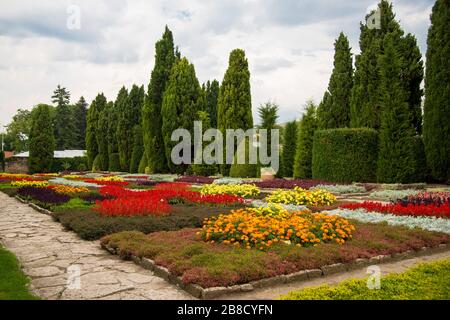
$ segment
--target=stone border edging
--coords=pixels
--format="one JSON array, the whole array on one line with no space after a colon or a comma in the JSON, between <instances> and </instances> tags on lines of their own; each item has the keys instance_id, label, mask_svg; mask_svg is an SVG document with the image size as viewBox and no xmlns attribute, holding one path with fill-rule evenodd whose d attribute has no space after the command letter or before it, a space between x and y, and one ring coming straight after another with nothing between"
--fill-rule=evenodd
<instances>
[{"instance_id":1,"label":"stone border edging","mask_svg":"<svg viewBox=\"0 0 450 320\"><path fill-rule=\"evenodd\" d=\"M402 253L398 253L390 255L381 255L373 257L369 259L357 259L353 262L348 264L338 263L324 266L318 269L304 270L286 275L281 275L273 277L250 282L246 284L224 287L204 288L195 284L185 284L180 277L171 274L167 268L157 265L153 260L146 258L140 258L136 256L131 256L131 260L138 265L153 272L158 276L188 292L195 297L200 299L207 300L214 299L224 295L252 291L258 288L264 288L277 285L299 281L304 281L326 276L333 274L360 269L375 264L398 261L416 257L447 251L450 246L447 244L441 244L437 247L432 248L424 247L417 251L409 250ZM101 243L101 247L114 255L118 255L119 251L106 244Z\"/></svg>"}]
</instances>

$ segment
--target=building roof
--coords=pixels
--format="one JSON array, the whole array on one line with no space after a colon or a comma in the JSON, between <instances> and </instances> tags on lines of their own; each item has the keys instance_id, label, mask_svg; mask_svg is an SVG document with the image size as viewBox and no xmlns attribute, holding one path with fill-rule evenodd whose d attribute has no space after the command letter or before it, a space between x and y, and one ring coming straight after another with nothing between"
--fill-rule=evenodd
<instances>
[{"instance_id":1,"label":"building roof","mask_svg":"<svg viewBox=\"0 0 450 320\"><path fill-rule=\"evenodd\" d=\"M14 152L12 151L4 151L4 153L5 159L6 159L10 158L14 156Z\"/></svg>"},{"instance_id":2,"label":"building roof","mask_svg":"<svg viewBox=\"0 0 450 320\"><path fill-rule=\"evenodd\" d=\"M62 151L54 151L54 158L60 159L67 158L83 157L86 156L86 150L66 150ZM29 152L23 152L18 154L14 155L14 157L19 158L28 158L29 156Z\"/></svg>"}]
</instances>

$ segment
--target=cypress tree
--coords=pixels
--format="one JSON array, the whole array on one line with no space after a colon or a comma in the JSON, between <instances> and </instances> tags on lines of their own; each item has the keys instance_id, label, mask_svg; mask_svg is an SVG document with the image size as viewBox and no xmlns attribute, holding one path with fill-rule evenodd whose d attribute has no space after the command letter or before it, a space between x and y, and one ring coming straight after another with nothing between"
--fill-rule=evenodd
<instances>
[{"instance_id":1,"label":"cypress tree","mask_svg":"<svg viewBox=\"0 0 450 320\"><path fill-rule=\"evenodd\" d=\"M217 107L219 91L219 82L216 80L211 81L213 82L207 81L206 85L204 85L204 90L206 99L205 110L209 115L211 128L217 128Z\"/></svg>"},{"instance_id":2,"label":"cypress tree","mask_svg":"<svg viewBox=\"0 0 450 320\"><path fill-rule=\"evenodd\" d=\"M94 161L94 165L95 169L103 171L109 171L109 157L111 148L109 144L109 122L110 114L114 108L114 103L109 101L102 110L99 115L97 126L96 135L98 149L98 153Z\"/></svg>"},{"instance_id":3,"label":"cypress tree","mask_svg":"<svg viewBox=\"0 0 450 320\"><path fill-rule=\"evenodd\" d=\"M75 144L72 146L77 149L84 150L86 147L86 136L87 114L87 107L88 105L82 96L77 103L72 107L72 118L74 122L74 126L75 134L74 132L75 140Z\"/></svg>"},{"instance_id":4,"label":"cypress tree","mask_svg":"<svg viewBox=\"0 0 450 320\"><path fill-rule=\"evenodd\" d=\"M117 166L119 170L125 171L129 171L129 153L131 152L132 142L132 136L131 132L132 128L131 120L128 115L130 111L130 104L128 92L126 88L122 87L118 94L118 95L114 104L114 115L110 116L111 121L115 120L114 126L110 124L110 141L109 143L110 147L109 154L118 154L119 160ZM117 163L110 163L115 165Z\"/></svg>"},{"instance_id":5,"label":"cypress tree","mask_svg":"<svg viewBox=\"0 0 450 320\"><path fill-rule=\"evenodd\" d=\"M54 130L52 124L51 107L47 105L41 104L36 106L32 113L32 121L30 134L29 155L29 169L30 173L47 173L51 171L53 161L55 146Z\"/></svg>"},{"instance_id":6,"label":"cypress tree","mask_svg":"<svg viewBox=\"0 0 450 320\"><path fill-rule=\"evenodd\" d=\"M94 101L92 102L87 114L86 140L86 144L88 163L89 168L93 168L94 161L98 154L98 150L97 135L100 134L104 135L106 131L98 131L98 123L101 113L106 106L107 103L106 98L103 93L97 95Z\"/></svg>"},{"instance_id":7,"label":"cypress tree","mask_svg":"<svg viewBox=\"0 0 450 320\"><path fill-rule=\"evenodd\" d=\"M74 146L76 141L74 120L72 114L71 107L69 106L70 100L70 93L64 88L58 85L52 97L52 102L56 104L55 115L55 130L56 146L57 150L61 150L72 149Z\"/></svg>"},{"instance_id":8,"label":"cypress tree","mask_svg":"<svg viewBox=\"0 0 450 320\"><path fill-rule=\"evenodd\" d=\"M324 96L316 111L317 115L317 122L318 128L323 129L325 129L329 127L329 121L331 113L331 96L328 90L324 93Z\"/></svg>"},{"instance_id":9,"label":"cypress tree","mask_svg":"<svg viewBox=\"0 0 450 320\"><path fill-rule=\"evenodd\" d=\"M431 25L428 34L428 47L426 61L425 95L424 114L424 125L423 132L427 164L431 172L432 177L439 181L448 181L450 178L450 58L450 32L449 28L450 22L450 2L447 0L437 0L433 8L431 18Z\"/></svg>"},{"instance_id":10,"label":"cypress tree","mask_svg":"<svg viewBox=\"0 0 450 320\"><path fill-rule=\"evenodd\" d=\"M217 173L217 165L211 164L213 165L204 164L206 163L198 164L193 163L190 168L190 170L194 175L203 176L211 176ZM210 118L208 112L204 111L198 111L197 116L199 121L203 122L202 123L202 133L205 133L211 126ZM203 147L205 147L206 143L205 144L204 142Z\"/></svg>"},{"instance_id":11,"label":"cypress tree","mask_svg":"<svg viewBox=\"0 0 450 320\"><path fill-rule=\"evenodd\" d=\"M317 130L316 110L316 106L312 101L308 101L306 107L306 111L301 120L298 131L297 145L295 158L294 169L294 178L312 178L312 157L313 139L316 128Z\"/></svg>"},{"instance_id":12,"label":"cypress tree","mask_svg":"<svg viewBox=\"0 0 450 320\"><path fill-rule=\"evenodd\" d=\"M164 92L169 78L172 67L175 61L175 56L173 38L172 32L166 27L162 39L156 43L155 65L153 70L148 88L148 93L145 100L142 116L143 116L143 129L145 153L148 161L148 165L153 172L157 173L167 171L167 162L161 128L162 123L161 110Z\"/></svg>"},{"instance_id":13,"label":"cypress tree","mask_svg":"<svg viewBox=\"0 0 450 320\"><path fill-rule=\"evenodd\" d=\"M229 65L220 88L218 102L218 111L217 126L224 136L226 136L226 129L240 129L245 130L253 128L253 122L251 98L250 83L250 74L247 61L244 50L240 49L236 49L231 52L229 59ZM229 174L230 166L225 163L220 166L221 173L225 176ZM225 161L226 151L224 146L224 163Z\"/></svg>"},{"instance_id":14,"label":"cypress tree","mask_svg":"<svg viewBox=\"0 0 450 320\"><path fill-rule=\"evenodd\" d=\"M171 136L174 130L181 128L187 129L193 137L194 122L197 117L197 112L202 109L204 102L201 88L195 73L194 67L186 58L182 58L173 66L172 71L164 96L162 107L162 132L164 140L166 159L168 159L168 166L171 172L178 173L182 173L187 167L173 164L171 158L172 148L179 142L171 142ZM193 159L193 155L191 152L191 159Z\"/></svg>"},{"instance_id":15,"label":"cypress tree","mask_svg":"<svg viewBox=\"0 0 450 320\"><path fill-rule=\"evenodd\" d=\"M335 43L334 68L330 80L328 88L329 94L325 96L324 102L320 104L317 112L321 119L319 121L322 129L349 127L350 121L350 97L353 84L353 60L348 38L341 32ZM326 110L319 110L323 108Z\"/></svg>"},{"instance_id":16,"label":"cypress tree","mask_svg":"<svg viewBox=\"0 0 450 320\"><path fill-rule=\"evenodd\" d=\"M144 86L139 87L134 84L128 97L126 108L120 112L119 117L118 130L117 134L118 142L118 148L120 160L120 164L122 171L126 171L130 170L130 164L135 140L133 134L133 129L135 125L139 125L141 122L141 112L143 105L145 95ZM141 155L138 160L140 159Z\"/></svg>"},{"instance_id":17,"label":"cypress tree","mask_svg":"<svg viewBox=\"0 0 450 320\"><path fill-rule=\"evenodd\" d=\"M295 120L287 123L284 130L283 141L282 157L281 162L283 165L282 175L285 177L293 177L294 166L294 162L296 153L297 141L297 137L298 133L297 132L298 124Z\"/></svg>"},{"instance_id":18,"label":"cypress tree","mask_svg":"<svg viewBox=\"0 0 450 320\"><path fill-rule=\"evenodd\" d=\"M132 133L133 139L132 153L130 161L130 167L129 172L132 173L138 173L139 171L139 164L142 158L144 153L143 142L142 130L141 126L138 124L133 127ZM145 172L145 167L144 170Z\"/></svg>"},{"instance_id":19,"label":"cypress tree","mask_svg":"<svg viewBox=\"0 0 450 320\"><path fill-rule=\"evenodd\" d=\"M415 131L408 103L408 91L405 90L401 71L403 63L401 54L396 47L395 38L393 35L387 35L384 47L385 53L380 57L379 66L380 64L381 86L380 84L381 94L380 99L382 111L380 134L380 145L378 162L377 167L377 178L379 182L394 183L410 183L414 176L416 167L414 151L414 139Z\"/></svg>"}]
</instances>

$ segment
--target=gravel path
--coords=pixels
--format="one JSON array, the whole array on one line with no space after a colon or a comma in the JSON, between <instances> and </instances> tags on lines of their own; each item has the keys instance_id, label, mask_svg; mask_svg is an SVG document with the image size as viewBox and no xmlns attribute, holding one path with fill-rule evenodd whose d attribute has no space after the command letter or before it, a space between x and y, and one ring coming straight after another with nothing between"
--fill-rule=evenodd
<instances>
[{"instance_id":1,"label":"gravel path","mask_svg":"<svg viewBox=\"0 0 450 320\"><path fill-rule=\"evenodd\" d=\"M0 192L0 241L4 247L16 255L22 266L24 273L31 278L31 290L43 299L118 299L122 300L133 299L175 299L179 300L192 299L189 294L131 262L127 262L113 256L101 249L98 241L85 241L79 238L75 233L66 231L58 222L53 221L51 217L36 211L30 207Z\"/></svg>"}]
</instances>

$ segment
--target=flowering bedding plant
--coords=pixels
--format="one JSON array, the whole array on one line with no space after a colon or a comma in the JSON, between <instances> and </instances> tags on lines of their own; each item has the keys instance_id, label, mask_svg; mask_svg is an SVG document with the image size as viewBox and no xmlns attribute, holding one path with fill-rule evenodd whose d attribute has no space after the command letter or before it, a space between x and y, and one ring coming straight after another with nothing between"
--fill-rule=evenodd
<instances>
[{"instance_id":1,"label":"flowering bedding plant","mask_svg":"<svg viewBox=\"0 0 450 320\"><path fill-rule=\"evenodd\" d=\"M307 205L318 206L329 205L333 204L337 200L335 196L331 193L323 190L314 190L310 191L297 187L293 190L277 190L271 193L266 199L267 202L272 203L290 204L299 205Z\"/></svg>"},{"instance_id":2,"label":"flowering bedding plant","mask_svg":"<svg viewBox=\"0 0 450 320\"><path fill-rule=\"evenodd\" d=\"M90 191L88 188L84 187L77 187L61 185L53 185L47 187L55 191L56 193L67 194L87 193L91 192Z\"/></svg>"},{"instance_id":3,"label":"flowering bedding plant","mask_svg":"<svg viewBox=\"0 0 450 320\"><path fill-rule=\"evenodd\" d=\"M45 188L46 187L49 185L48 181L42 180L16 180L18 181L13 181L11 182L11 186L16 188L29 187Z\"/></svg>"},{"instance_id":4,"label":"flowering bedding plant","mask_svg":"<svg viewBox=\"0 0 450 320\"><path fill-rule=\"evenodd\" d=\"M124 182L124 178L120 177L121 176L117 176L111 175L113 176L104 176L96 178L95 180L99 181L108 182Z\"/></svg>"},{"instance_id":5,"label":"flowering bedding plant","mask_svg":"<svg viewBox=\"0 0 450 320\"><path fill-rule=\"evenodd\" d=\"M38 179L33 179L32 176L31 176L27 174L14 174L4 173L0 173L0 181L10 182L11 181L30 180L36 180Z\"/></svg>"},{"instance_id":6,"label":"flowering bedding plant","mask_svg":"<svg viewBox=\"0 0 450 320\"><path fill-rule=\"evenodd\" d=\"M353 210L360 209L364 209L368 211L373 212L389 213L394 215L405 216L426 216L445 217L450 218L450 204L434 205L436 204L425 205L421 204L417 205L413 203L402 202L386 204L381 203L377 202L364 202L362 203L352 203L346 204L341 206L341 208Z\"/></svg>"},{"instance_id":7,"label":"flowering bedding plant","mask_svg":"<svg viewBox=\"0 0 450 320\"><path fill-rule=\"evenodd\" d=\"M307 206L305 205L301 205L285 204L277 203L276 205L281 207L291 212L299 211L303 211L307 209ZM251 203L252 206L257 208L262 207L270 207L276 204L273 203L269 203L262 200L252 200Z\"/></svg>"},{"instance_id":8,"label":"flowering bedding plant","mask_svg":"<svg viewBox=\"0 0 450 320\"><path fill-rule=\"evenodd\" d=\"M313 246L323 242L334 242L340 244L344 244L346 240L352 238L352 233L356 228L347 221L337 216L332 216L324 214L313 214L309 211L297 212L291 213L280 211L277 215L267 214L267 209L241 209L233 211L228 215L221 215L207 219L205 219L203 229L199 234L204 241L211 243L222 243L237 246L242 246L248 249L253 247L260 250L264 250L277 243L283 243L288 245L305 246Z\"/></svg>"},{"instance_id":9,"label":"flowering bedding plant","mask_svg":"<svg viewBox=\"0 0 450 320\"><path fill-rule=\"evenodd\" d=\"M309 189L315 187L319 185L323 186L324 185L334 185L334 183L327 182L322 180L300 179L293 179L289 180L285 179L276 179L272 180L266 181L251 182L260 188L267 189L293 189L299 187L305 189Z\"/></svg>"},{"instance_id":10,"label":"flowering bedding plant","mask_svg":"<svg viewBox=\"0 0 450 320\"><path fill-rule=\"evenodd\" d=\"M95 183L89 183L85 181L75 180L67 179L57 177L59 178L55 178L48 181L52 185L63 185L75 187L98 188L99 186L99 184Z\"/></svg>"},{"instance_id":11,"label":"flowering bedding plant","mask_svg":"<svg viewBox=\"0 0 450 320\"><path fill-rule=\"evenodd\" d=\"M343 194L356 193L362 193L367 192L365 188L361 186L351 185L318 185L314 187L309 190L324 190L333 193Z\"/></svg>"},{"instance_id":12,"label":"flowering bedding plant","mask_svg":"<svg viewBox=\"0 0 450 320\"><path fill-rule=\"evenodd\" d=\"M418 194L419 192L418 190L408 189L404 190L389 190L375 191L371 193L369 197L373 199L378 199L388 201L394 201Z\"/></svg>"},{"instance_id":13,"label":"flowering bedding plant","mask_svg":"<svg viewBox=\"0 0 450 320\"><path fill-rule=\"evenodd\" d=\"M438 206L446 204L450 204L450 192L420 192L420 193L413 195L403 199L398 200L398 203L405 205L409 204L420 205L434 205Z\"/></svg>"},{"instance_id":14,"label":"flowering bedding plant","mask_svg":"<svg viewBox=\"0 0 450 320\"><path fill-rule=\"evenodd\" d=\"M365 223L382 223L384 222L396 226L396 225L405 226L412 229L415 228L420 228L426 230L450 234L450 219L447 219L434 217L416 216L418 217L410 216L403 216L374 212L370 212L364 209L348 210L350 209L338 209L327 212L328 214L340 216L347 219L353 219Z\"/></svg>"},{"instance_id":15,"label":"flowering bedding plant","mask_svg":"<svg viewBox=\"0 0 450 320\"><path fill-rule=\"evenodd\" d=\"M18 189L18 195L26 198L30 198L38 201L43 204L58 205L66 203L71 200L69 195L63 194L58 193L51 189L38 187L32 187L26 186L28 187L23 187Z\"/></svg>"},{"instance_id":16,"label":"flowering bedding plant","mask_svg":"<svg viewBox=\"0 0 450 320\"><path fill-rule=\"evenodd\" d=\"M226 194L230 195L234 195L246 198L257 196L260 194L260 189L256 186L252 184L230 185L224 185L211 184L207 185L204 185L199 192L203 195L222 195Z\"/></svg>"}]
</instances>

